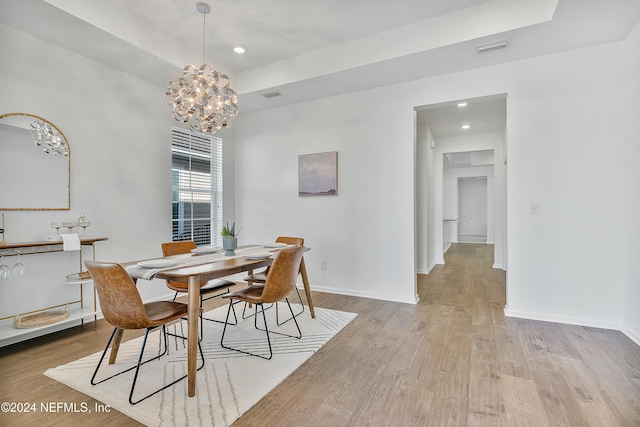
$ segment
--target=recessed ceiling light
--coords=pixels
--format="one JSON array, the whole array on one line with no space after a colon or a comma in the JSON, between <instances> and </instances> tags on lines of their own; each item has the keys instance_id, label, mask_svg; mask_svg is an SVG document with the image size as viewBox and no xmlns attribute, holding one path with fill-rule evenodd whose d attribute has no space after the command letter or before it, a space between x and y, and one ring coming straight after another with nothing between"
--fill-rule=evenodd
<instances>
[{"instance_id":1,"label":"recessed ceiling light","mask_svg":"<svg viewBox=\"0 0 640 427\"><path fill-rule=\"evenodd\" d=\"M468 124L464 124L466 125L462 125L461 128L465 130L470 128L471 126Z\"/></svg>"},{"instance_id":2,"label":"recessed ceiling light","mask_svg":"<svg viewBox=\"0 0 640 427\"><path fill-rule=\"evenodd\" d=\"M238 54L242 54L246 53L247 49L245 46L241 45L237 45L233 47L234 52Z\"/></svg>"},{"instance_id":3,"label":"recessed ceiling light","mask_svg":"<svg viewBox=\"0 0 640 427\"><path fill-rule=\"evenodd\" d=\"M468 103L466 102L461 102L456 105L459 107L464 107L468 105Z\"/></svg>"}]
</instances>

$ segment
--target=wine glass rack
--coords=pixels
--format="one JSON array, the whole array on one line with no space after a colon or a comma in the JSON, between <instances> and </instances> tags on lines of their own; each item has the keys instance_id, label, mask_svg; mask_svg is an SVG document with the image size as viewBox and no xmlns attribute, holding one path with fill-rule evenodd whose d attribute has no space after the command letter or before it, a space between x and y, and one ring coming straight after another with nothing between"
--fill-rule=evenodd
<instances>
[{"instance_id":1,"label":"wine glass rack","mask_svg":"<svg viewBox=\"0 0 640 427\"><path fill-rule=\"evenodd\" d=\"M78 322L83 325L86 318L93 317L94 324L97 319L97 311L95 289L94 287L93 308L89 309L84 306L83 284L91 282L90 276L84 271L83 258L83 251L79 250L79 273L70 274L66 278L66 283L79 285L79 296L78 300L68 301L48 307L44 307L0 318L0 347L27 339L67 327L75 326ZM16 329L10 321L23 316L46 311L56 308L74 306L69 317L62 321L52 325L29 329ZM37 241L35 242L7 243L0 246L0 255L4 255L5 259L12 256L50 253L63 251L63 243L58 241ZM109 240L105 236L95 238L80 238L81 247L91 246L92 250L92 258L95 259L95 242Z\"/></svg>"}]
</instances>

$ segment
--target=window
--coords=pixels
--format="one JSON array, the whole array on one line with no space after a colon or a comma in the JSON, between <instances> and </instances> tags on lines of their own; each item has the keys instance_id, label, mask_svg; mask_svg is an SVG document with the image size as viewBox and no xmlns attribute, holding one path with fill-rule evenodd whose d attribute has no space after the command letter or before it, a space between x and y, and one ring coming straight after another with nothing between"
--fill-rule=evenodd
<instances>
[{"instance_id":1,"label":"window","mask_svg":"<svg viewBox=\"0 0 640 427\"><path fill-rule=\"evenodd\" d=\"M222 240L220 233L222 226L222 142L221 138L195 132L172 126L172 241L193 240L198 246L212 244L221 246Z\"/></svg>"}]
</instances>

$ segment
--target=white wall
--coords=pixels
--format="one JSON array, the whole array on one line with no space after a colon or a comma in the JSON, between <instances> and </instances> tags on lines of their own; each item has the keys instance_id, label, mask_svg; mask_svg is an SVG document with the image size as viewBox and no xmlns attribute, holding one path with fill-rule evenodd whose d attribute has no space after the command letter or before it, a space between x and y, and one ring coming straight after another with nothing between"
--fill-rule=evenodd
<instances>
[{"instance_id":1,"label":"white wall","mask_svg":"<svg viewBox=\"0 0 640 427\"><path fill-rule=\"evenodd\" d=\"M432 143L435 139L429 126L425 125L416 128L416 192L415 196L416 204L416 272L420 274L427 274L435 264L435 248L433 239L428 239L435 231L435 227L434 182L434 172L435 152Z\"/></svg>"},{"instance_id":2,"label":"white wall","mask_svg":"<svg viewBox=\"0 0 640 427\"><path fill-rule=\"evenodd\" d=\"M606 327L620 328L622 319L622 284L623 258L619 252L627 235L622 225L624 200L623 181L624 177L620 163L623 152L623 92L625 88L621 66L624 56L623 44L618 43L525 61L515 65L513 70L521 82L509 92L508 112L509 152L508 202L509 228L508 315ZM530 203L539 203L540 215L529 215Z\"/></svg>"},{"instance_id":3,"label":"white wall","mask_svg":"<svg viewBox=\"0 0 640 427\"><path fill-rule=\"evenodd\" d=\"M623 331L640 345L640 277L637 266L640 259L640 246L637 241L640 235L640 169L640 105L638 101L640 97L640 54L640 25L636 27L625 46L626 59L624 64L625 76L625 110L623 114L624 126L624 149L622 157L624 168L624 222L623 229L627 236L620 248L624 260L623 295Z\"/></svg>"},{"instance_id":4,"label":"white wall","mask_svg":"<svg viewBox=\"0 0 640 427\"><path fill-rule=\"evenodd\" d=\"M87 215L92 224L87 231L100 233L110 239L97 244L97 259L117 262L161 256L161 243L171 239L171 214L170 127L175 124L163 97L164 89L6 26L0 24L0 49L2 56L0 63L0 113L27 112L44 117L54 123L65 133L71 147L71 211L5 211L6 240L12 242L41 240L45 234L55 233L49 226L52 221L76 220L81 212ZM0 317L76 299L78 295L78 287L65 284L65 275L79 271L78 253L59 253L21 256L27 268L25 276L0 281ZM140 281L139 288L145 301L171 295L163 281L155 280L150 282ZM229 206L233 207L233 150L227 150L229 142L225 139L225 176L231 192L224 195ZM29 179L29 165L22 165L23 175L15 179ZM1 182L0 193L8 190L12 182ZM7 263L14 264L15 257L7 258Z\"/></svg>"},{"instance_id":5,"label":"white wall","mask_svg":"<svg viewBox=\"0 0 640 427\"><path fill-rule=\"evenodd\" d=\"M236 220L244 226L240 241L271 241L278 235L303 236L311 251L304 256L313 289L407 302L415 302L414 231L414 151L413 106L403 105L403 97L386 98L387 88L369 91L242 115L238 119L236 131L236 160ZM338 150L338 196L297 197L297 156L303 154ZM403 115L389 120L389 110L403 110ZM370 107L380 103L381 96L388 104L383 108ZM320 260L326 260L326 270L320 270Z\"/></svg>"},{"instance_id":6,"label":"white wall","mask_svg":"<svg viewBox=\"0 0 640 427\"><path fill-rule=\"evenodd\" d=\"M507 93L508 183L508 315L618 328L622 327L623 258L619 252L628 237L622 224L625 195L623 188L624 174L620 164L624 149L624 85L622 66L628 53L624 43L616 43L437 77L243 115L236 130L237 212L249 238L270 239L281 233L304 235L313 249L309 254L312 288L409 302L415 294L415 210L412 187L415 183L413 117L415 106L501 93ZM340 195L334 198L296 198L296 155L330 150L339 151ZM531 202L539 203L540 215L528 214ZM327 260L327 271L318 269L321 259ZM496 234L496 243L505 238Z\"/></svg>"}]
</instances>

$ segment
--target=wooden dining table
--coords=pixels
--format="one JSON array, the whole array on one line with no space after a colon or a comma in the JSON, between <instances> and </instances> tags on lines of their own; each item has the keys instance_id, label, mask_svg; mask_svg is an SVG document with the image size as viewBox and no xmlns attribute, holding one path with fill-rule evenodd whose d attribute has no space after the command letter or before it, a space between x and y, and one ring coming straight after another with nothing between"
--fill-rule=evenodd
<instances>
[{"instance_id":1,"label":"wooden dining table","mask_svg":"<svg viewBox=\"0 0 640 427\"><path fill-rule=\"evenodd\" d=\"M277 252L277 249L266 249L257 245L245 247L237 251L237 255L232 257L208 257L204 255L200 255L184 258L179 255L160 258L160 260L175 260L176 264L171 267L161 269L153 274L153 278L182 282L188 284L188 334L187 339L188 397L195 396L196 384L197 346L199 333L200 287L200 283L244 272L252 274L253 270L271 265L273 257L262 259L251 259L246 256L251 256L252 250L265 252L265 250ZM300 271L311 316L315 319L315 315L306 268L303 258L300 267ZM137 266L140 261L121 263L129 272L134 280L147 277L136 276L129 267ZM114 348L120 343L114 343Z\"/></svg>"}]
</instances>

